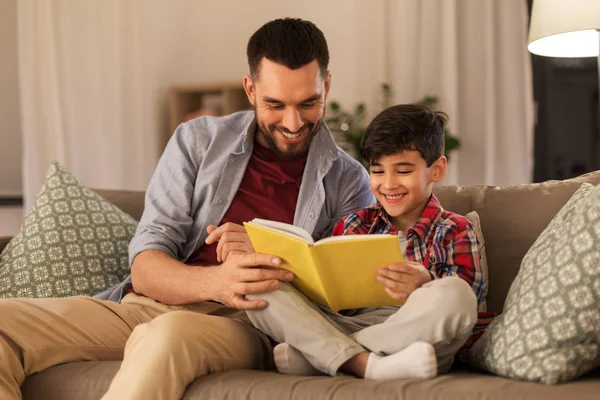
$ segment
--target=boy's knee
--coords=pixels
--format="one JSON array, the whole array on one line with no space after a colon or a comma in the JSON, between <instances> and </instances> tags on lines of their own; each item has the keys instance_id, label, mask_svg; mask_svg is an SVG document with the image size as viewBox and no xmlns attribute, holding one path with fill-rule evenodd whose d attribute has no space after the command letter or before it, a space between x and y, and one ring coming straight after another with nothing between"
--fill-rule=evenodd
<instances>
[{"instance_id":1,"label":"boy's knee","mask_svg":"<svg viewBox=\"0 0 600 400\"><path fill-rule=\"evenodd\" d=\"M463 279L456 277L447 277L435 282L437 287L435 303L437 309L441 316L452 316L457 317L462 329L470 329L477 323L477 299L471 287Z\"/></svg>"}]
</instances>

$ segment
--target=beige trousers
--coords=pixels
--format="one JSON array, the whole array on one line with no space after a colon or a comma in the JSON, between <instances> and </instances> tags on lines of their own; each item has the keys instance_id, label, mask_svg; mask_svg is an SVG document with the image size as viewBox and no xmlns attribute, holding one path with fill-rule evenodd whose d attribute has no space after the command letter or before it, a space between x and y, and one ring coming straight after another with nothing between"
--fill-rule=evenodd
<instances>
[{"instance_id":1,"label":"beige trousers","mask_svg":"<svg viewBox=\"0 0 600 400\"><path fill-rule=\"evenodd\" d=\"M424 341L432 344L436 353L439 373L445 373L450 369L455 354L470 336L477 319L477 302L473 290L464 280L453 276L429 282L413 292L401 307L387 307L362 309L352 316L334 313L326 308L317 306L289 284L283 284L279 290L266 294L245 296L250 299L266 299L270 305L264 310L246 312L255 326L278 342L285 342L300 351L315 368L334 377L340 366L354 356L367 350L382 355L392 354L400 351L417 341Z\"/></svg>"},{"instance_id":2,"label":"beige trousers","mask_svg":"<svg viewBox=\"0 0 600 400\"><path fill-rule=\"evenodd\" d=\"M27 376L58 364L77 361L106 360L124 360L104 399L181 399L187 385L199 376L234 369L268 369L272 367L271 345L268 338L250 325L244 312L212 302L205 302L187 306L167 306L148 298L130 293L120 303L103 301L88 297L76 297L60 299L0 299L0 400L21 400L20 386Z\"/></svg>"}]
</instances>

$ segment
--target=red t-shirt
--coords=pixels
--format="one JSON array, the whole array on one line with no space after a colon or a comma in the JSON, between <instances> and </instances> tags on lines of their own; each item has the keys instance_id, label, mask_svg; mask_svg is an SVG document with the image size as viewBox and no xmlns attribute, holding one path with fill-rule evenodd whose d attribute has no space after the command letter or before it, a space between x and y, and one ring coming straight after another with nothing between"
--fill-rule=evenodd
<instances>
[{"instance_id":1,"label":"red t-shirt","mask_svg":"<svg viewBox=\"0 0 600 400\"><path fill-rule=\"evenodd\" d=\"M240 225L255 218L262 218L292 224L303 173L307 158L307 153L294 159L282 159L270 150L264 147L255 141L254 150L239 188L230 206L220 223L232 222ZM185 262L189 265L217 265L216 251L217 243L209 245L204 245Z\"/></svg>"}]
</instances>

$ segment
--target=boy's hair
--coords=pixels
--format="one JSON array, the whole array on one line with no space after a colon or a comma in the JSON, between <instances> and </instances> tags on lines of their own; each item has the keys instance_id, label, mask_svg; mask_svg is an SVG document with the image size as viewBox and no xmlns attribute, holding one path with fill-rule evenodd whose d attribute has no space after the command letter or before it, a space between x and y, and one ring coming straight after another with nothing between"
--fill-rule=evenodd
<instances>
[{"instance_id":1,"label":"boy's hair","mask_svg":"<svg viewBox=\"0 0 600 400\"><path fill-rule=\"evenodd\" d=\"M431 110L425 106L413 104L405 104L389 107L374 118L367 128L366 132L361 145L360 156L370 164L385 156L396 154L406 150L417 150L429 168L438 158L444 154L444 129L449 117L443 112Z\"/></svg>"},{"instance_id":2,"label":"boy's hair","mask_svg":"<svg viewBox=\"0 0 600 400\"><path fill-rule=\"evenodd\" d=\"M316 59L323 77L325 77L329 61L329 55L327 43L323 32L311 22L299 19L285 18L270 21L257 30L250 38L247 47L247 56L251 76L256 79L260 73L259 66L263 57L294 70L308 64Z\"/></svg>"}]
</instances>

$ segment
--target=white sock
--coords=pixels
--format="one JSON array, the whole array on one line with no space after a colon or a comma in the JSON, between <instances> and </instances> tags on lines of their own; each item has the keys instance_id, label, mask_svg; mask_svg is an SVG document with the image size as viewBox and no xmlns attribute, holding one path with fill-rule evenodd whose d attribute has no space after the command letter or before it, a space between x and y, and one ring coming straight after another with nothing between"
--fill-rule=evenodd
<instances>
[{"instance_id":1,"label":"white sock","mask_svg":"<svg viewBox=\"0 0 600 400\"><path fill-rule=\"evenodd\" d=\"M365 374L365 378L370 379L400 379L417 378L426 379L435 377L437 374L437 361L433 347L430 343L422 342L415 342L400 352L386 356L380 356L374 353L370 353L367 363Z\"/></svg>"},{"instance_id":2,"label":"white sock","mask_svg":"<svg viewBox=\"0 0 600 400\"><path fill-rule=\"evenodd\" d=\"M324 374L312 366L302 353L287 343L281 343L276 345L273 350L275 363L278 371L283 374L298 375L320 375Z\"/></svg>"}]
</instances>

